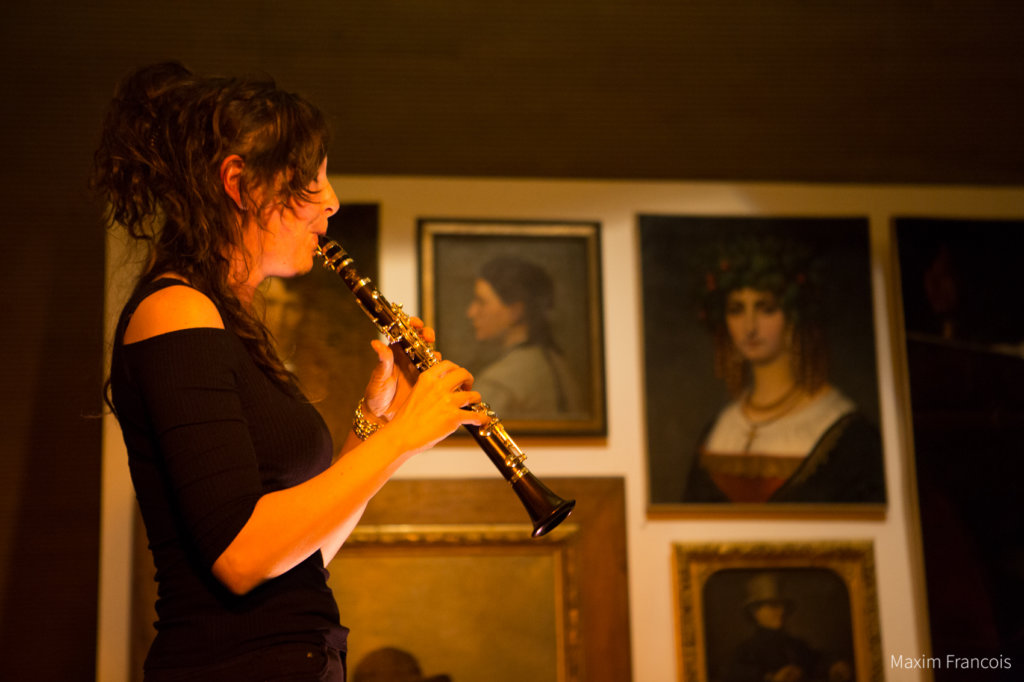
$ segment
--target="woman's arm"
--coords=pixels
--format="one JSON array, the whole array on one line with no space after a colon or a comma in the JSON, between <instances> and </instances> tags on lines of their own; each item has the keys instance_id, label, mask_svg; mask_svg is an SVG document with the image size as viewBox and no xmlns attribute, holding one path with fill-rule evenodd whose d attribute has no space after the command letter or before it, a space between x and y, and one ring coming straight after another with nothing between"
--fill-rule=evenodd
<instances>
[{"instance_id":1,"label":"woman's arm","mask_svg":"<svg viewBox=\"0 0 1024 682\"><path fill-rule=\"evenodd\" d=\"M244 594L263 582L286 572L318 550L323 550L325 564L329 561L357 523L368 501L408 457L394 432L383 429L371 438L354 448L321 474L297 486L266 494L258 500L251 516L233 540L213 564L212 573L235 594Z\"/></svg>"},{"instance_id":2,"label":"woman's arm","mask_svg":"<svg viewBox=\"0 0 1024 682\"><path fill-rule=\"evenodd\" d=\"M321 474L294 487L266 494L259 499L249 520L213 565L213 574L235 593L244 594L264 581L282 574L322 547L338 544L339 534L355 525L367 503L402 464L414 455L429 449L465 423L484 424L488 417L461 408L480 400L479 393L459 389L472 380L467 370L444 360L423 373L393 419L365 441L352 449Z\"/></svg>"},{"instance_id":3,"label":"woman's arm","mask_svg":"<svg viewBox=\"0 0 1024 682\"><path fill-rule=\"evenodd\" d=\"M327 540L320 548L321 553L324 566L327 567L338 553L343 545L348 539L360 520L365 509L365 504L357 515L353 516L349 523L344 524L337 529L333 537Z\"/></svg>"},{"instance_id":4,"label":"woman's arm","mask_svg":"<svg viewBox=\"0 0 1024 682\"><path fill-rule=\"evenodd\" d=\"M420 375L406 397L388 407L393 418L364 443L350 436L340 458L323 473L293 487L260 496L246 522L213 563L212 572L230 591L242 595L266 580L282 574L321 549L326 560L335 553L360 517L368 501L406 460L439 442L463 423L484 423L487 417L461 408L480 399L478 392L463 390L473 380L466 370L444 360ZM169 287L153 294L140 304L125 334L126 344L179 329L224 326L214 305L203 294L186 287Z\"/></svg>"}]
</instances>

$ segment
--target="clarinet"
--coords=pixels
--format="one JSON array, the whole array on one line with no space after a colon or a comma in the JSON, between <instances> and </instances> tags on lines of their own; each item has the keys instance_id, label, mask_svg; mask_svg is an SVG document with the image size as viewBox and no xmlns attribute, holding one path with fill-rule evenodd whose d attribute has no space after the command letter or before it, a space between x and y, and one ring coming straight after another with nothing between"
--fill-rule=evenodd
<instances>
[{"instance_id":1,"label":"clarinet","mask_svg":"<svg viewBox=\"0 0 1024 682\"><path fill-rule=\"evenodd\" d=\"M529 471L524 463L526 456L508 433L498 417L485 402L481 402L464 408L488 415L489 421L482 426L471 424L463 425L509 483L528 513L533 524L533 537L540 537L552 530L571 514L576 500L564 500L554 493ZM325 268L339 275L354 295L359 305L390 344L399 346L417 370L422 372L437 364L438 360L432 347L413 326L409 315L403 311L401 304L392 304L377 290L370 279L360 275L351 256L335 241L321 235L316 252Z\"/></svg>"}]
</instances>

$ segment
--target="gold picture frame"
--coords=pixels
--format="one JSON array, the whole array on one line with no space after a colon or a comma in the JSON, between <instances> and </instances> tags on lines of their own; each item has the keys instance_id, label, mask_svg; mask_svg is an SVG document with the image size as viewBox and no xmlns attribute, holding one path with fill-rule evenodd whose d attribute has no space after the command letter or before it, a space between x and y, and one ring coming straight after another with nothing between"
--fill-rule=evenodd
<instances>
[{"instance_id":1,"label":"gold picture frame","mask_svg":"<svg viewBox=\"0 0 1024 682\"><path fill-rule=\"evenodd\" d=\"M569 671L588 682L629 682L633 676L630 644L624 479L617 477L569 477L544 479L554 489L578 501L570 518L552 532L554 545L544 546L543 537L535 551L560 556L566 563L561 590L571 589L571 595L561 597L561 604L577 606L559 610L574 621L565 625L566 638L562 642ZM400 526L415 534L424 533L423 543L434 545L439 554L450 555L496 552L506 540L499 534L507 529L520 534L528 532L527 514L506 481L497 476L485 479L395 479L383 487L371 501L364 514L361 527L394 528ZM467 531L457 543L429 543L427 534L440 525L446 532L463 528ZM479 529L496 528L499 535L480 545L470 539ZM493 588L518 596L529 586L519 581ZM466 589L478 600L488 599L488 594L466 585ZM529 615L529 598L513 608ZM361 634L354 627L349 639L354 646ZM383 536L370 542L384 551ZM339 600L343 624L346 620L346 605ZM430 668L422 671L428 675L447 672ZM338 556L355 548L345 544ZM359 661L350 659L350 674ZM409 543L412 550L420 541L414 538ZM571 534L559 536L562 525ZM513 554L527 548L512 546ZM410 617L416 618L416 610L410 610ZM495 625L479 622L481 628ZM559 543L570 543L563 551Z\"/></svg>"},{"instance_id":2,"label":"gold picture frame","mask_svg":"<svg viewBox=\"0 0 1024 682\"><path fill-rule=\"evenodd\" d=\"M552 581L557 580L557 592L544 618L561 620L558 644L565 677L552 677L560 682L628 682L633 678L630 640L624 480L618 477L574 477L545 479L546 483L578 502L567 521L543 538L529 538L528 515L506 481L497 475L487 479L395 479L388 482L369 503L359 526L330 565L332 586L345 579L347 567L338 562L351 554L366 557L393 551L411 556L413 561L435 552L439 563L475 556L498 561L524 561L535 568L546 566ZM132 620L133 680L142 680L142 662L154 635L156 585L146 540L139 518L135 527ZM518 597L529 596L525 591L537 581L518 580L490 588ZM397 599L391 588L376 592L351 573L352 589L370 592L381 603ZM361 630L357 625L349 635L354 655L348 659L350 678L358 662ZM466 583L463 591L477 600L486 600L490 594ZM530 599L520 599L512 609L530 617ZM340 620L348 627L349 605L339 596ZM472 620L476 625L502 627L507 619L495 624ZM401 581L415 584L417 575L404 575ZM501 641L512 640L513 630L501 633ZM426 669L429 676L446 671ZM406 617L417 618L413 608ZM448 609L451 619L459 613Z\"/></svg>"},{"instance_id":3,"label":"gold picture frame","mask_svg":"<svg viewBox=\"0 0 1024 682\"><path fill-rule=\"evenodd\" d=\"M581 671L576 547L579 536L579 526L565 523L541 538L531 538L532 528L523 524L467 525L382 525L357 528L329 567L332 576L329 583L342 610L345 623L353 629L348 652L348 667L358 678L364 665L369 670L386 650L399 650L414 658L425 675L458 680L479 676L495 682L541 679L563 682L581 682Z\"/></svg>"},{"instance_id":4,"label":"gold picture frame","mask_svg":"<svg viewBox=\"0 0 1024 682\"><path fill-rule=\"evenodd\" d=\"M674 545L673 567L678 635L679 679L683 682L712 682L740 670L763 676L782 663L765 660L766 642L774 646L784 637L789 648L801 651L799 665L815 668L828 679L847 679L865 682L883 679L878 606L873 546L869 540L771 543L681 543ZM769 627L759 626L756 621L772 614L758 614L758 605L767 603L783 606Z\"/></svg>"}]
</instances>

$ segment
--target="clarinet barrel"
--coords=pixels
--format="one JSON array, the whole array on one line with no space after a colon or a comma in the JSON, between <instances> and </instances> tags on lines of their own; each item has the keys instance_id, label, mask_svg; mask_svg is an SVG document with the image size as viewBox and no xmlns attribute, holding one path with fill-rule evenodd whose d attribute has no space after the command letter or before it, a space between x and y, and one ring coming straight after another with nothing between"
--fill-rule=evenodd
<instances>
[{"instance_id":1,"label":"clarinet barrel","mask_svg":"<svg viewBox=\"0 0 1024 682\"><path fill-rule=\"evenodd\" d=\"M533 537L540 537L552 530L570 515L575 505L575 500L564 500L554 493L529 471L524 462L526 456L509 435L497 416L484 402L464 408L488 414L490 421L483 426L465 425L466 429L507 481L527 511L533 525ZM398 345L420 373L437 363L434 351L413 326L409 317L399 305L388 302L368 278L362 277L356 269L354 261L338 243L326 237L320 237L317 252L326 268L339 275L355 296L359 305L389 342Z\"/></svg>"}]
</instances>

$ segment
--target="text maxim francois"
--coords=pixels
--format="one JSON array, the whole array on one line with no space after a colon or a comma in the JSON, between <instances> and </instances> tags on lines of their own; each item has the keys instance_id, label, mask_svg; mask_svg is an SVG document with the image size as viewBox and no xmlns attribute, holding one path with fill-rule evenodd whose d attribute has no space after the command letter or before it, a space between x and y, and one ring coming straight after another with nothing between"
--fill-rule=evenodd
<instances>
[{"instance_id":1,"label":"text maxim francois","mask_svg":"<svg viewBox=\"0 0 1024 682\"><path fill-rule=\"evenodd\" d=\"M1005 656L983 657L967 657L950 654L943 656L908 656L892 654L890 658L890 668L897 669L925 669L948 670L1009 670L1013 668L1012 658Z\"/></svg>"}]
</instances>

